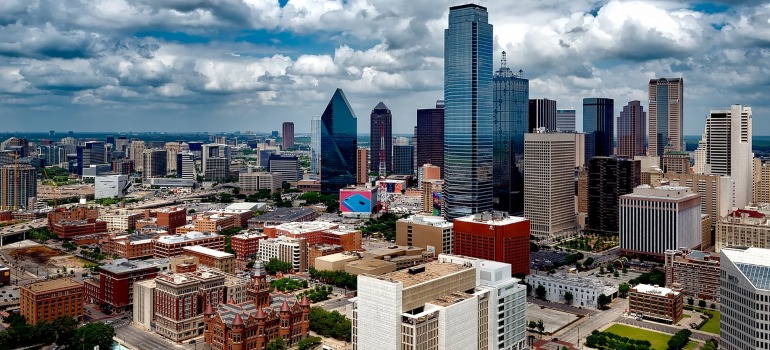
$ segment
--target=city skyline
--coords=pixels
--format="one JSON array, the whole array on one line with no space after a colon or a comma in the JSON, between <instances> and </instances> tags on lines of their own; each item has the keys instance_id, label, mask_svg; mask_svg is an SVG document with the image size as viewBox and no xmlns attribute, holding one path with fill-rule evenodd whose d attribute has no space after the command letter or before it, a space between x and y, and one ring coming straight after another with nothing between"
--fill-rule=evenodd
<instances>
[{"instance_id":1,"label":"city skyline","mask_svg":"<svg viewBox=\"0 0 770 350\"><path fill-rule=\"evenodd\" d=\"M379 100L393 108L394 134L409 133L416 122L416 109L429 108L442 97L443 35L449 5L378 2L303 3L296 1L265 2L249 5L239 2L185 6L118 2L82 9L74 5L59 13L48 12L47 0L40 0L37 7L13 2L4 7L0 38L0 112L9 131L67 130L92 131L193 131L280 130L281 121L294 121L298 134L310 131L310 118L324 108L327 96L338 87L345 89L355 114L362 116L360 133L368 133L368 112ZM686 77L684 135L699 135L710 110L736 104L752 106L758 117L767 113L770 103L760 88L766 53L760 33L770 26L764 19L769 9L746 2L735 5L673 1L621 2L570 1L552 6L487 0L483 5L490 9L490 23L499 28L494 39L494 61L498 63L502 51L508 51L508 66L532 80L531 97L555 99L559 109L574 107L578 110L576 124L582 126L581 99L587 97L615 98L615 118L627 101L638 100L647 105L647 81L661 77ZM770 135L767 121L757 117L755 135Z\"/></svg>"}]
</instances>

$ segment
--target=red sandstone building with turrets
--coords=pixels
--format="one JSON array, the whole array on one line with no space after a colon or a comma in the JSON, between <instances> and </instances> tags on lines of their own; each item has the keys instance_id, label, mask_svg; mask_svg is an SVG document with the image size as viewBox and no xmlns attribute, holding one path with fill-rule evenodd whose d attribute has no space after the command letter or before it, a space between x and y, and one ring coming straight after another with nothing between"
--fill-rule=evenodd
<instances>
[{"instance_id":1,"label":"red sandstone building with turrets","mask_svg":"<svg viewBox=\"0 0 770 350\"><path fill-rule=\"evenodd\" d=\"M258 264L252 273L247 289L247 293L250 300L244 303L237 304L231 300L226 304L221 304L216 311L209 303L204 312L204 339L206 344L210 346L212 350L264 350L273 339L281 337L287 346L293 346L308 336L310 304L306 296L292 305L285 301L278 312L270 307L270 289L265 268Z\"/></svg>"}]
</instances>

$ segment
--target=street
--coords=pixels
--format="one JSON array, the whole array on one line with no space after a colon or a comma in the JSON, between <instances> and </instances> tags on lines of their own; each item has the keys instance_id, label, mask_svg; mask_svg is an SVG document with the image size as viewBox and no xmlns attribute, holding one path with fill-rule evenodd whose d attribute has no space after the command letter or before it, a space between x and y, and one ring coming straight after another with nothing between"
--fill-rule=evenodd
<instances>
[{"instance_id":1,"label":"street","mask_svg":"<svg viewBox=\"0 0 770 350\"><path fill-rule=\"evenodd\" d=\"M613 303L611 309L599 311L588 315L581 320L577 322L567 329L559 333L553 335L553 337L570 343L577 344L581 343L586 336L590 335L592 331L598 329L615 321L621 317L628 305L628 300L623 298L617 298ZM577 340L579 335L580 341Z\"/></svg>"},{"instance_id":2,"label":"street","mask_svg":"<svg viewBox=\"0 0 770 350\"><path fill-rule=\"evenodd\" d=\"M115 328L116 334L116 338L119 339L119 343L127 343L131 348L145 350L187 349L195 349L198 344L188 344L182 345L176 344L167 339L157 334L148 332L147 332L130 324L124 326Z\"/></svg>"}]
</instances>

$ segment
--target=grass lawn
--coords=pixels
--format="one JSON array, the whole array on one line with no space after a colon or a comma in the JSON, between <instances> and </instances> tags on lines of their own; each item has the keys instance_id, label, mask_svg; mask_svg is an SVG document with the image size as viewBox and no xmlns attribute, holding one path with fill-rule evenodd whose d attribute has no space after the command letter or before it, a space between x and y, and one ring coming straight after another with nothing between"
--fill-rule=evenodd
<instances>
[{"instance_id":1,"label":"grass lawn","mask_svg":"<svg viewBox=\"0 0 770 350\"><path fill-rule=\"evenodd\" d=\"M687 314L683 314L683 318L691 318L691 316Z\"/></svg>"},{"instance_id":2,"label":"grass lawn","mask_svg":"<svg viewBox=\"0 0 770 350\"><path fill-rule=\"evenodd\" d=\"M613 333L627 338L639 340L648 340L651 344L652 349L661 350L666 350L668 347L667 343L671 336L661 333L646 330L639 328L618 324L613 325L604 331L606 332ZM684 349L693 349L696 347L696 343L691 341Z\"/></svg>"},{"instance_id":3,"label":"grass lawn","mask_svg":"<svg viewBox=\"0 0 770 350\"><path fill-rule=\"evenodd\" d=\"M720 316L721 318L720 312L716 311L710 311L713 313L713 317L708 320L700 329L702 331L718 335L720 332Z\"/></svg>"}]
</instances>

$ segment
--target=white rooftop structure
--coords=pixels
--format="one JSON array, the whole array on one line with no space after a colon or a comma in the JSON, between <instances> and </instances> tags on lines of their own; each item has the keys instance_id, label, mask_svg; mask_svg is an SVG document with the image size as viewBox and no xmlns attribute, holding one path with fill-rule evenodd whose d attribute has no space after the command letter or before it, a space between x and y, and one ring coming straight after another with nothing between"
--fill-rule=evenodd
<instances>
[{"instance_id":1,"label":"white rooftop structure","mask_svg":"<svg viewBox=\"0 0 770 350\"><path fill-rule=\"evenodd\" d=\"M440 216L424 215L413 215L406 218L399 219L399 221L421 225L431 226L438 227L452 227L453 223L447 220Z\"/></svg>"},{"instance_id":2,"label":"white rooftop structure","mask_svg":"<svg viewBox=\"0 0 770 350\"><path fill-rule=\"evenodd\" d=\"M204 247L200 246L191 246L189 247L184 247L183 249L206 255L212 256L218 258L223 258L234 257L233 254Z\"/></svg>"},{"instance_id":3,"label":"white rooftop structure","mask_svg":"<svg viewBox=\"0 0 770 350\"><path fill-rule=\"evenodd\" d=\"M155 240L160 243L169 244L178 243L187 241L207 238L219 236L219 235L213 233L193 231L182 235L169 235L161 236Z\"/></svg>"},{"instance_id":4,"label":"white rooftop structure","mask_svg":"<svg viewBox=\"0 0 770 350\"><path fill-rule=\"evenodd\" d=\"M654 188L648 185L642 185L635 187L633 193L625 195L630 197L645 198L663 198L680 199L692 195L697 195L690 187L680 186L667 186L669 185L654 187Z\"/></svg>"},{"instance_id":5,"label":"white rooftop structure","mask_svg":"<svg viewBox=\"0 0 770 350\"><path fill-rule=\"evenodd\" d=\"M233 203L224 208L225 211L249 211L260 210L266 206L266 203L244 202L240 203Z\"/></svg>"},{"instance_id":6,"label":"white rooftop structure","mask_svg":"<svg viewBox=\"0 0 770 350\"><path fill-rule=\"evenodd\" d=\"M656 285L640 284L635 287L636 291L647 294L662 295L666 295L673 292L677 296L680 292L672 290L673 289L658 286Z\"/></svg>"},{"instance_id":7,"label":"white rooftop structure","mask_svg":"<svg viewBox=\"0 0 770 350\"><path fill-rule=\"evenodd\" d=\"M499 226L511 224L529 220L523 217L510 216L506 213L497 211L491 212L485 212L459 218L453 219L457 221L470 222L483 223L489 225Z\"/></svg>"},{"instance_id":8,"label":"white rooftop structure","mask_svg":"<svg viewBox=\"0 0 770 350\"><path fill-rule=\"evenodd\" d=\"M310 232L327 230L338 227L339 225L335 223L326 222L320 221L310 221L308 222L296 222L284 223L274 226L278 230L285 231L290 234L300 234Z\"/></svg>"}]
</instances>

